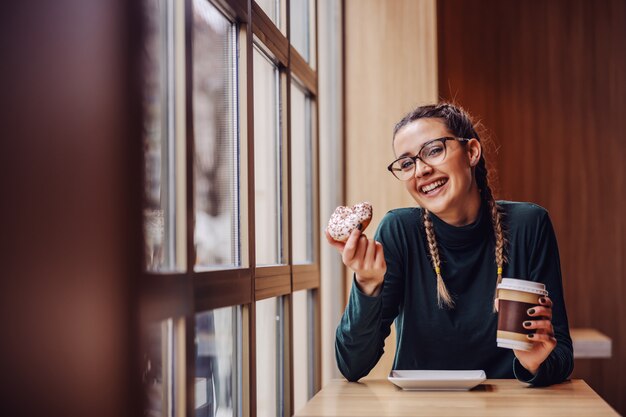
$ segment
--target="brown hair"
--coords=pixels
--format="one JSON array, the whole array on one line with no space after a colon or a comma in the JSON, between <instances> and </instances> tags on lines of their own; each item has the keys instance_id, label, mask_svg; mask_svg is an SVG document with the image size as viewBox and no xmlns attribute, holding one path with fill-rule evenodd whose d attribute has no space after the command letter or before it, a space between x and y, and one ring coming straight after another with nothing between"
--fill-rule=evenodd
<instances>
[{"instance_id":1,"label":"brown hair","mask_svg":"<svg viewBox=\"0 0 626 417\"><path fill-rule=\"evenodd\" d=\"M474 138L481 142L481 140L476 130L480 123L474 123L470 115L462 107L444 102L434 105L427 105L419 107L409 113L394 126L394 138L399 130L413 121L423 118L437 118L442 120L453 135L460 138ZM483 152L475 169L475 177L482 200L488 205L492 219L495 241L495 260L497 267L497 277L496 286L501 281L503 265L507 260L504 252L507 242L504 230L502 209L494 199L488 178L489 174ZM423 222L426 234L431 261L437 277L437 300L440 307L454 308L454 300L448 291L442 278L440 258L434 228L428 210L423 209Z\"/></svg>"}]
</instances>

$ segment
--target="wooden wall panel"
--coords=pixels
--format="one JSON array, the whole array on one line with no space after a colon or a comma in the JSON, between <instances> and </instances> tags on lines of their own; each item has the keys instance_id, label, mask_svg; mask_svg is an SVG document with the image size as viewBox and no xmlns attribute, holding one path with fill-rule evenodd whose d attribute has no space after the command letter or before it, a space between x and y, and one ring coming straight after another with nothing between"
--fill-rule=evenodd
<instances>
[{"instance_id":1,"label":"wooden wall panel","mask_svg":"<svg viewBox=\"0 0 626 417\"><path fill-rule=\"evenodd\" d=\"M577 360L574 376L584 379L620 413L626 413L626 354L623 347L626 343L626 313L623 301L626 297L624 260L626 252L624 212L626 208L624 115L626 111L626 4L622 1L484 1L479 4L453 0L439 0L438 8L439 95L455 100L481 119L500 148L495 163L499 171L501 198L535 202L549 209L558 237L569 318L572 327L593 327L613 338L614 354L610 360Z\"/></svg>"},{"instance_id":2,"label":"wooden wall panel","mask_svg":"<svg viewBox=\"0 0 626 417\"><path fill-rule=\"evenodd\" d=\"M142 126L139 69L141 46L141 11L139 2L63 1L32 6L21 2L4 4L0 19L0 35L3 57L0 67L2 146L0 153L0 231L1 265L0 294L0 325L3 335L0 350L0 367L3 377L0 399L2 416L129 417L141 415L143 398L140 367L137 292L142 263L141 181L142 167Z\"/></svg>"},{"instance_id":3,"label":"wooden wall panel","mask_svg":"<svg viewBox=\"0 0 626 417\"><path fill-rule=\"evenodd\" d=\"M346 156L346 203L351 205L363 201L372 202L374 209L374 217L366 232L368 236L373 236L378 223L387 211L393 208L411 206L416 204L400 183L385 168L394 158L391 143L394 124L407 112L417 105L435 102L437 97L436 26L436 4L434 0L421 1L405 0L388 1L372 0L346 0L345 9ZM370 373L370 377L387 378L395 351L395 331L386 341L386 353L375 369ZM346 281L349 290L351 283L351 273Z\"/></svg>"}]
</instances>

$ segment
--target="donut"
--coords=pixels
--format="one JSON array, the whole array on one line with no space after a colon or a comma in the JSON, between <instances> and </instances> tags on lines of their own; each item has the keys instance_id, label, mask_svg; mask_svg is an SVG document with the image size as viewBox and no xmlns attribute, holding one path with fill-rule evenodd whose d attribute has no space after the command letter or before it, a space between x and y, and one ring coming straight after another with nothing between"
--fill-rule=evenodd
<instances>
[{"instance_id":1,"label":"donut","mask_svg":"<svg viewBox=\"0 0 626 417\"><path fill-rule=\"evenodd\" d=\"M343 242L347 240L353 230L361 224L361 232L363 232L369 224L371 220L373 211L371 203L363 202L350 207L340 206L336 208L329 221L327 229L330 235L334 240Z\"/></svg>"}]
</instances>

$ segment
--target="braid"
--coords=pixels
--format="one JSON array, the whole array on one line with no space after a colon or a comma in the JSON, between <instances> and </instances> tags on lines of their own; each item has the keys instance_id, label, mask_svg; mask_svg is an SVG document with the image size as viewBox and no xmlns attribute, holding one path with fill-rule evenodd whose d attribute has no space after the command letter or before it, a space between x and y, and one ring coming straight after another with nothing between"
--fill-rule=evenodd
<instances>
[{"instance_id":1,"label":"braid","mask_svg":"<svg viewBox=\"0 0 626 417\"><path fill-rule=\"evenodd\" d=\"M439 254L432 222L430 218L428 210L424 209L423 214L423 220L426 233L431 260L436 273L437 283L437 298L438 306L441 308L445 307L450 308L454 308L454 302L443 281L441 274L440 261Z\"/></svg>"},{"instance_id":2,"label":"braid","mask_svg":"<svg viewBox=\"0 0 626 417\"><path fill-rule=\"evenodd\" d=\"M497 285L501 282L502 278L503 266L507 261L504 251L507 244L507 240L504 231L501 211L492 194L488 179L488 174L484 158L481 155L481 159L476 167L476 181L480 191L482 199L489 205L494 232L495 242L495 259L497 267L497 275L496 288L494 292L494 302L497 297Z\"/></svg>"}]
</instances>

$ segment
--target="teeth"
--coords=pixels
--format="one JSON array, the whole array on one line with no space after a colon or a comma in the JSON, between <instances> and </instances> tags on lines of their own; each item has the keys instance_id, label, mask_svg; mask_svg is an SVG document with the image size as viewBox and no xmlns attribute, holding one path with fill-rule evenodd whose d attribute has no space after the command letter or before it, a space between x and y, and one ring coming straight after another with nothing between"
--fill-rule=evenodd
<instances>
[{"instance_id":1,"label":"teeth","mask_svg":"<svg viewBox=\"0 0 626 417\"><path fill-rule=\"evenodd\" d=\"M442 179L435 182L422 187L421 188L422 192L427 193L445 184L446 182L447 181Z\"/></svg>"}]
</instances>

